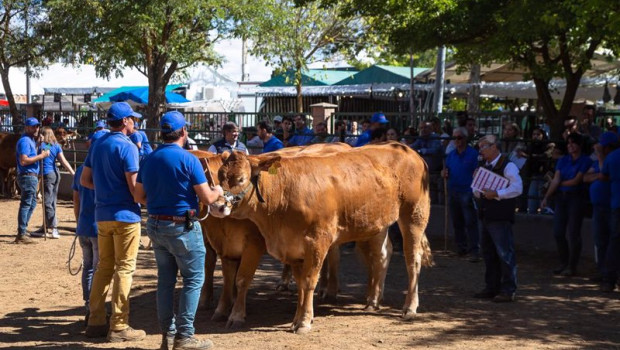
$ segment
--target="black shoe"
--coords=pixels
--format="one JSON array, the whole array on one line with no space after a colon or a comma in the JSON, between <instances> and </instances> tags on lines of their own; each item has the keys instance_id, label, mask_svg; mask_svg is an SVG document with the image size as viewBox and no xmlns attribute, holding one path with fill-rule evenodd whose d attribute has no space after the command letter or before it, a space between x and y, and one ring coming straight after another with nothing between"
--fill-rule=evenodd
<instances>
[{"instance_id":1,"label":"black shoe","mask_svg":"<svg viewBox=\"0 0 620 350\"><path fill-rule=\"evenodd\" d=\"M91 338L101 338L106 337L108 333L109 327L106 323L105 325L103 325L87 326L85 333L86 337Z\"/></svg>"},{"instance_id":2,"label":"black shoe","mask_svg":"<svg viewBox=\"0 0 620 350\"><path fill-rule=\"evenodd\" d=\"M570 277L575 276L576 274L575 270L570 268L566 268L568 269L564 269L560 274L561 276Z\"/></svg>"},{"instance_id":3,"label":"black shoe","mask_svg":"<svg viewBox=\"0 0 620 350\"><path fill-rule=\"evenodd\" d=\"M477 293L475 293L473 297L475 298L484 299L491 299L495 297L499 293L491 291L486 288L481 291Z\"/></svg>"},{"instance_id":4,"label":"black shoe","mask_svg":"<svg viewBox=\"0 0 620 350\"><path fill-rule=\"evenodd\" d=\"M514 293L510 294L500 293L493 298L493 302L500 303L508 302L512 302L515 301L515 295Z\"/></svg>"}]
</instances>

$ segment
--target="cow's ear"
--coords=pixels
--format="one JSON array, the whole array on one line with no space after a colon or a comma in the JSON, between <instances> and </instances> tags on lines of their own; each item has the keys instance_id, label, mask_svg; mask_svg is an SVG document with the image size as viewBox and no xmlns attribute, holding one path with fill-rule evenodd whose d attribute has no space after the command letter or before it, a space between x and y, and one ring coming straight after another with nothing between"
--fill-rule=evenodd
<instances>
[{"instance_id":1,"label":"cow's ear","mask_svg":"<svg viewBox=\"0 0 620 350\"><path fill-rule=\"evenodd\" d=\"M269 171L270 168L275 167L279 168L280 166L281 156L278 155L264 160L261 160L256 164L252 166L252 175L257 175L259 172L264 171Z\"/></svg>"},{"instance_id":2,"label":"cow's ear","mask_svg":"<svg viewBox=\"0 0 620 350\"><path fill-rule=\"evenodd\" d=\"M229 151L223 151L225 152L221 153L222 160L225 161L228 159L231 154Z\"/></svg>"}]
</instances>

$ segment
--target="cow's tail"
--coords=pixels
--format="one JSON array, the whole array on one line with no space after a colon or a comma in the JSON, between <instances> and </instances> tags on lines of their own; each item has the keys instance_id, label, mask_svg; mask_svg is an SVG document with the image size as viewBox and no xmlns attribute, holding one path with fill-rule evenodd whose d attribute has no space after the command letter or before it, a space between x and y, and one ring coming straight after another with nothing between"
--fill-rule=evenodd
<instances>
[{"instance_id":1,"label":"cow's tail","mask_svg":"<svg viewBox=\"0 0 620 350\"><path fill-rule=\"evenodd\" d=\"M425 232L424 234L421 241L422 253L422 266L426 267L430 267L434 266L434 262L429 242L427 238Z\"/></svg>"}]
</instances>

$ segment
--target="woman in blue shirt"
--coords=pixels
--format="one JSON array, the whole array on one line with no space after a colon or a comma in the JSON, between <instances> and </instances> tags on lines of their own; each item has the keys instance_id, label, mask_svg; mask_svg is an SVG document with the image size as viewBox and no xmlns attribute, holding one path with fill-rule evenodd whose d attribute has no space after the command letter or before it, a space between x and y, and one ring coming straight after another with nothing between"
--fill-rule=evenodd
<instances>
[{"instance_id":1,"label":"woman in blue shirt","mask_svg":"<svg viewBox=\"0 0 620 350\"><path fill-rule=\"evenodd\" d=\"M41 171L44 178L43 188L44 192L44 199L46 222L46 228L52 228L52 238L56 239L60 238L57 228L56 208L58 191L60 180L60 175L55 163L58 159L65 169L73 176L74 171L64 156L62 150L55 137L53 130L49 127L43 127L41 130L42 141L40 146L39 153L44 150L50 151L50 156L43 159L43 166ZM39 230L32 233L36 236L44 236L43 227Z\"/></svg>"},{"instance_id":2,"label":"woman in blue shirt","mask_svg":"<svg viewBox=\"0 0 620 350\"><path fill-rule=\"evenodd\" d=\"M584 204L586 200L583 182L584 175L592 165L592 160L586 155L582 154L584 140L580 134L572 133L567 138L567 148L568 154L559 159L556 165L555 175L541 204L541 208L545 208L549 197L555 194L555 212L553 228L554 235L558 249L561 265L552 272L565 276L571 276L575 275L582 248L581 228L584 214Z\"/></svg>"}]
</instances>

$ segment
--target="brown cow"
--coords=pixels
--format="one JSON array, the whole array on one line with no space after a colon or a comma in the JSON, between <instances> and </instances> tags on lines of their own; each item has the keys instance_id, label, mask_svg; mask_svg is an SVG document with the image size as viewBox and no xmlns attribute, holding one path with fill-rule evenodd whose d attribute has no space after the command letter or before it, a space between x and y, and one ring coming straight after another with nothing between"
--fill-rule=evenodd
<instances>
[{"instance_id":1,"label":"brown cow","mask_svg":"<svg viewBox=\"0 0 620 350\"><path fill-rule=\"evenodd\" d=\"M5 196L10 197L16 194L17 187L16 182L16 169L17 165L16 154L16 145L19 139L23 135L10 133L0 133L0 178L2 182L2 191Z\"/></svg>"},{"instance_id":2,"label":"brown cow","mask_svg":"<svg viewBox=\"0 0 620 350\"><path fill-rule=\"evenodd\" d=\"M210 216L201 222L206 244L213 247L221 259L224 282L218 305L212 319L219 321L228 320L227 327L239 327L245 322L246 298L248 289L261 258L266 250L264 240L257 228L250 220L220 219ZM358 246L369 263L369 275L368 300L374 302L368 304L376 307L381 296L383 286L392 249L386 235L379 236L368 242L359 242ZM347 144L323 144L304 147L298 147L260 156L266 158L277 156L293 156L297 154L310 154L318 152L326 154L351 149ZM338 290L337 275L338 271L339 249L337 245L330 252L328 265L330 270L323 282L324 288L323 297L330 297L335 298ZM206 262L206 279L201 295L200 306L204 307L211 301L213 294L213 275L217 256L208 252ZM189 151L200 159L207 159L212 173L217 173L222 163L221 157L204 151ZM237 292L234 297L235 288ZM201 216L205 215L204 211Z\"/></svg>"},{"instance_id":3,"label":"brown cow","mask_svg":"<svg viewBox=\"0 0 620 350\"><path fill-rule=\"evenodd\" d=\"M424 231L427 225L430 209L428 168L420 156L410 148L394 141L375 145L370 145L334 155L319 156L309 155L290 158L275 156L267 159L248 156L239 152L221 155L224 161L218 175L222 187L229 193L212 205L212 214L216 216L250 219L257 225L266 242L267 251L273 256L291 265L298 287L298 302L292 328L297 334L310 331L313 318L313 297L321 267L330 247L346 242L372 239L379 232L385 232L392 223L397 221L403 236L403 247L409 279L408 292L403 308L403 319L412 319L418 308L418 283L421 265L431 263L431 255ZM265 170L270 173L261 176Z\"/></svg>"}]
</instances>

